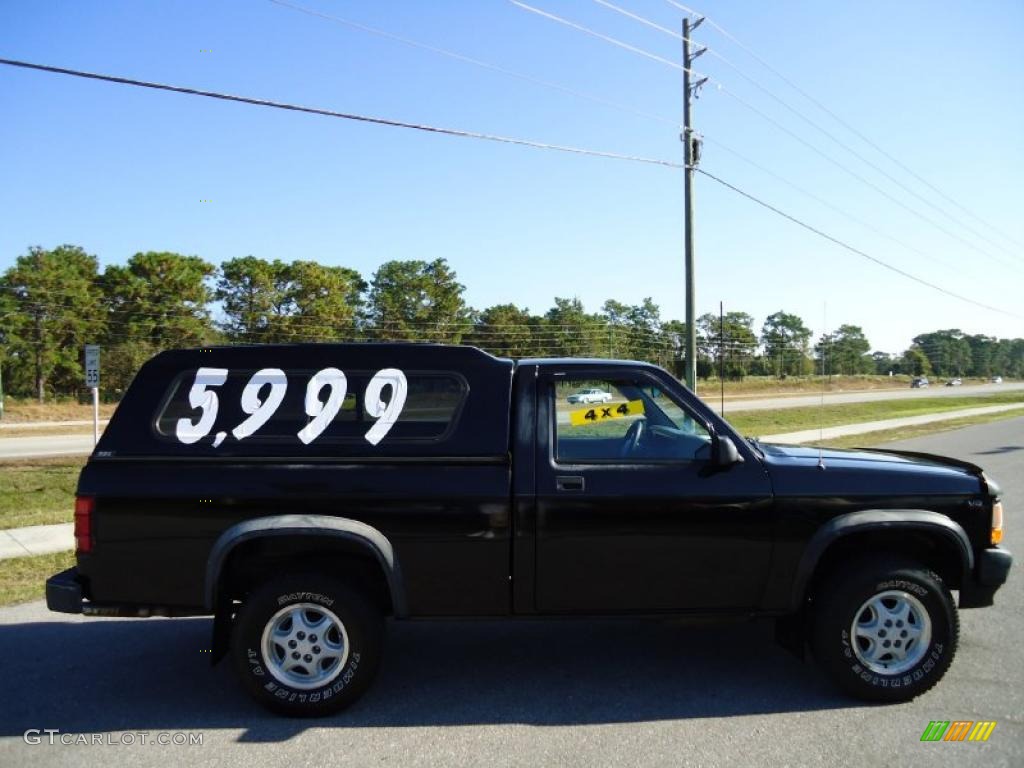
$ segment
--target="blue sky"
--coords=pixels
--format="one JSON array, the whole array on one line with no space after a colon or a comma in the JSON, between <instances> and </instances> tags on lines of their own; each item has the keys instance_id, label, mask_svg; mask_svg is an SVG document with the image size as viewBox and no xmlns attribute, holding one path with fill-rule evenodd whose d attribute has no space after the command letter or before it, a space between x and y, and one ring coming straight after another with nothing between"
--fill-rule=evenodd
<instances>
[{"instance_id":1,"label":"blue sky","mask_svg":"<svg viewBox=\"0 0 1024 768\"><path fill-rule=\"evenodd\" d=\"M651 295L667 318L683 318L682 177L676 170L433 135L139 89L0 67L0 269L34 245L80 244L106 264L122 262L138 250L176 250L217 262L245 254L347 265L369 277L383 260L448 258L477 308L510 301L542 313L557 296L577 296L595 312L607 297L635 303ZM0 56L418 122L672 160L682 156L677 128L373 36L267 2L58 2L7 0L0 5ZM694 2L695 6L920 175L1017 242L1024 243L1020 180L1024 174L1023 5L1019 2ZM707 137L702 167L900 268L961 294L1024 316L1024 250L935 195L795 93L706 24L695 36L933 204L914 199L707 54L694 65L896 199L942 225L944 233L829 163L723 92L708 85L694 107L695 124ZM876 349L902 351L916 332L952 327L1000 336L1024 336L1024 321L964 303L879 269L698 176L697 192L698 311L745 309L758 321L779 308L801 315L816 332L846 322L862 325ZM400 34L674 120L681 114L681 73L533 15L505 1L293 0L300 5ZM679 58L679 42L587 0L527 1L672 60ZM909 250L850 221L723 150L723 144L911 246ZM664 0L615 0L617 5L676 29L681 13Z\"/></svg>"}]
</instances>

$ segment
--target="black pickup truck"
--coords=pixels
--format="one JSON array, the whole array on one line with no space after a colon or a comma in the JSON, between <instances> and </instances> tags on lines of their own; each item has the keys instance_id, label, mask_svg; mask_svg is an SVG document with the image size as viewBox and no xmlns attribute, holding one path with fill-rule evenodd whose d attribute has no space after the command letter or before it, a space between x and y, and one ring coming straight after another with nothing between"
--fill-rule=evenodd
<instances>
[{"instance_id":1,"label":"black pickup truck","mask_svg":"<svg viewBox=\"0 0 1024 768\"><path fill-rule=\"evenodd\" d=\"M351 703L368 687L382 655L384 618L617 616L691 618L775 617L783 643L800 653L808 645L824 669L851 694L876 701L906 701L935 685L953 660L959 633L958 608L988 606L1011 568L1011 554L1001 547L1002 515L998 486L973 464L927 455L782 447L745 439L668 373L647 363L583 359L499 359L471 347L418 344L325 344L209 348L163 352L141 368L80 476L75 507L77 566L46 582L50 610L104 616L213 615L213 658L230 653L245 686L258 701L285 715L323 715Z\"/></svg>"}]
</instances>

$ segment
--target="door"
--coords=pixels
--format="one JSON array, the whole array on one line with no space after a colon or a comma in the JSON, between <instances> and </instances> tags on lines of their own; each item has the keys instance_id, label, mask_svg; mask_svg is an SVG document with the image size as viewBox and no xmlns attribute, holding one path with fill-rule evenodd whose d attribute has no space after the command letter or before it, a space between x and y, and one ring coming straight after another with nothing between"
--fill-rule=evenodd
<instances>
[{"instance_id":1,"label":"door","mask_svg":"<svg viewBox=\"0 0 1024 768\"><path fill-rule=\"evenodd\" d=\"M542 375L538 383L536 600L539 613L650 613L753 608L759 602L771 556L773 527L770 479L748 446L737 446L745 461L723 469L712 464L710 425L686 403L690 395L644 370L612 365L606 368L573 369Z\"/></svg>"}]
</instances>

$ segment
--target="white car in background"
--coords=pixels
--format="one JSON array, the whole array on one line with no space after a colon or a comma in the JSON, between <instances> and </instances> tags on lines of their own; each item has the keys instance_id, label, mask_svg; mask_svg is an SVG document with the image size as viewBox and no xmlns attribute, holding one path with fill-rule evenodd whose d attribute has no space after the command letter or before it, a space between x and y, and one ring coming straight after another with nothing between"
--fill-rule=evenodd
<instances>
[{"instance_id":1,"label":"white car in background","mask_svg":"<svg viewBox=\"0 0 1024 768\"><path fill-rule=\"evenodd\" d=\"M567 399L570 404L579 404L606 403L612 401L612 394L603 390L596 388L584 389L576 393L569 395Z\"/></svg>"}]
</instances>

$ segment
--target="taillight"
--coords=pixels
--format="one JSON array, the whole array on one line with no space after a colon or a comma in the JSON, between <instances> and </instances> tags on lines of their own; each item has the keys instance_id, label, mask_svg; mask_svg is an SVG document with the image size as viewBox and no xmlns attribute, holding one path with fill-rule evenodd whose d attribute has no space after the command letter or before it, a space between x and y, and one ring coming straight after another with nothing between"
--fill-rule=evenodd
<instances>
[{"instance_id":1,"label":"taillight","mask_svg":"<svg viewBox=\"0 0 1024 768\"><path fill-rule=\"evenodd\" d=\"M92 530L92 517L95 507L95 498L87 496L76 496L74 514L74 533L77 553L91 553L93 543Z\"/></svg>"}]
</instances>

